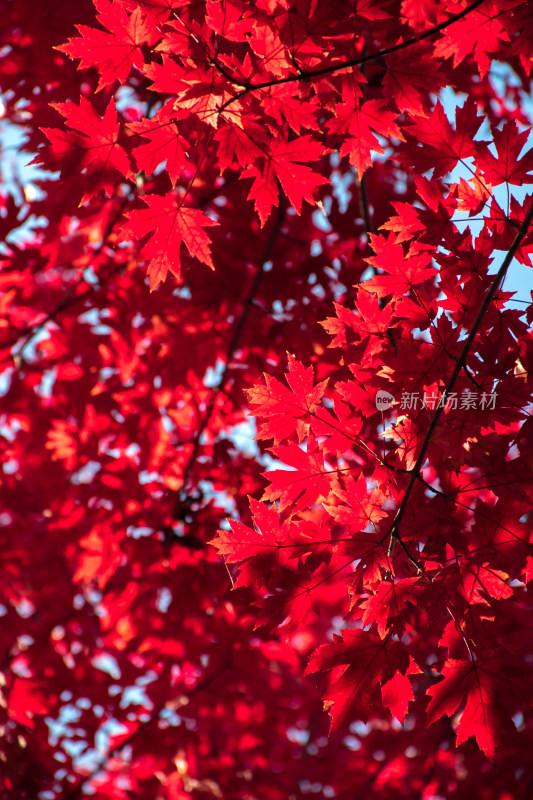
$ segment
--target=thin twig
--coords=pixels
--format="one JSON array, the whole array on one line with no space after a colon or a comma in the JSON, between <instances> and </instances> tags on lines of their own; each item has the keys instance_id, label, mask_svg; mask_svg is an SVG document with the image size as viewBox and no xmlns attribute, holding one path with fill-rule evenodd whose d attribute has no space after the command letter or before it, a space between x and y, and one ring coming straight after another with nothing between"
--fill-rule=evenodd
<instances>
[{"instance_id":1,"label":"thin twig","mask_svg":"<svg viewBox=\"0 0 533 800\"><path fill-rule=\"evenodd\" d=\"M115 267L96 284L88 286L86 290L78 294L74 294L78 288L84 281L83 275L66 293L56 306L39 322L20 330L8 341L0 344L2 348L11 348L18 344L22 337L26 337L25 341L21 344L18 353L19 357L29 343L49 322L54 321L60 313L71 308L99 291L108 283L110 279L124 268L124 264L120 264ZM127 203L132 198L127 195L106 227L101 242L93 253L93 258L99 254L106 244ZM198 199L197 207L202 208L237 178L237 173L232 173L221 186L215 188Z\"/></svg>"},{"instance_id":2,"label":"thin twig","mask_svg":"<svg viewBox=\"0 0 533 800\"><path fill-rule=\"evenodd\" d=\"M230 105L251 92L302 80L309 80L331 74L348 68L363 65L404 49L427 39L468 15L472 11L486 0L475 0L471 4L445 21L424 32L405 41L373 53L348 60L342 63L311 70L301 70L298 74L279 79L275 79L255 84L251 84L224 103L218 111L219 115Z\"/></svg>"},{"instance_id":3,"label":"thin twig","mask_svg":"<svg viewBox=\"0 0 533 800\"><path fill-rule=\"evenodd\" d=\"M173 518L177 519L182 507L187 491L187 486L193 468L196 462L201 444L201 438L211 419L217 398L223 388L234 354L237 349L247 320L264 273L265 264L268 261L285 216L285 209L280 192L280 201L278 214L266 243L252 284L248 294L244 301L243 310L227 349L224 367L217 383L213 388L206 411L196 434L192 451L184 471L182 489L178 492L175 503Z\"/></svg>"},{"instance_id":4,"label":"thin twig","mask_svg":"<svg viewBox=\"0 0 533 800\"><path fill-rule=\"evenodd\" d=\"M501 265L483 301L448 382L442 395L445 397L451 392L460 373L466 363L467 357L487 311L503 279L533 220L533 199L530 207L520 225L514 240ZM399 533L399 526L407 506L411 494L425 460L426 455L430 442L444 409L444 404L439 404L432 418L425 436L414 467L410 470L411 476L403 498L391 527L384 538L390 537L389 556L393 552L395 540L397 540L408 555ZM420 569L420 564L410 556L410 560Z\"/></svg>"},{"instance_id":5,"label":"thin twig","mask_svg":"<svg viewBox=\"0 0 533 800\"><path fill-rule=\"evenodd\" d=\"M24 350L32 339L50 322L54 320L61 312L84 300L92 294L98 291L116 274L123 269L124 265L120 264L114 268L95 285L91 285L84 291L76 295L75 293L78 288L85 280L83 275L67 292L58 304L39 322L20 330L7 342L2 344L2 348L10 348L15 346L21 338L25 338L18 351L17 355L21 357ZM108 239L121 216L130 196L126 195L109 221L103 234L102 239L94 253L96 257L108 243Z\"/></svg>"},{"instance_id":6,"label":"thin twig","mask_svg":"<svg viewBox=\"0 0 533 800\"><path fill-rule=\"evenodd\" d=\"M139 721L138 726L117 745L102 755L98 760L96 765L88 775L84 776L80 783L74 787L64 796L64 800L75 800L85 789L106 767L107 763L142 734L146 734L151 726L159 722L161 713L167 706L168 698L166 698L158 704L154 712L147 721ZM194 687L187 692L183 692L183 696L187 698L188 701L197 694L205 689L225 672L232 664L228 662L217 671L207 676Z\"/></svg>"}]
</instances>

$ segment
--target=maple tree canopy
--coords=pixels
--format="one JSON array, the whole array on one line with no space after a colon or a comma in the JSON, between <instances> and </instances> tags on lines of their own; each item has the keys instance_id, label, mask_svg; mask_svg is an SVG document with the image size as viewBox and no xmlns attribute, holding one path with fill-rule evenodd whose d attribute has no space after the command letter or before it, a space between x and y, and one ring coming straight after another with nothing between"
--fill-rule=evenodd
<instances>
[{"instance_id":1,"label":"maple tree canopy","mask_svg":"<svg viewBox=\"0 0 533 800\"><path fill-rule=\"evenodd\" d=\"M533 5L529 0L136 0L6 0L1 8L0 365L1 502L0 507L0 794L8 800L207 800L329 800L528 800L533 794L533 336L532 332L533 174L532 119Z\"/></svg>"}]
</instances>

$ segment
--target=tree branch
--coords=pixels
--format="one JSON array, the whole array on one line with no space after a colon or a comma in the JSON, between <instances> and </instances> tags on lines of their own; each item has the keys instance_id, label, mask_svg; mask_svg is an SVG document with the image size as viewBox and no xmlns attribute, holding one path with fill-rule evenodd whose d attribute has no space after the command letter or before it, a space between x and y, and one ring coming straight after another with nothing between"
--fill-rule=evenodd
<instances>
[{"instance_id":1,"label":"tree branch","mask_svg":"<svg viewBox=\"0 0 533 800\"><path fill-rule=\"evenodd\" d=\"M106 768L106 764L126 747L134 741L141 735L147 733L151 726L159 722L161 712L167 707L168 697L163 702L158 704L156 711L146 722L139 721L138 727L120 741L120 743L105 753L99 758L95 767L74 787L65 795L64 800L74 800L79 797L88 785ZM189 700L202 691L207 688L229 668L232 664L228 663L218 671L207 676L195 686L186 693L181 694Z\"/></svg>"},{"instance_id":2,"label":"tree branch","mask_svg":"<svg viewBox=\"0 0 533 800\"><path fill-rule=\"evenodd\" d=\"M274 79L260 83L249 85L223 104L218 111L219 115L230 105L251 92L279 85L305 80L310 80L334 73L348 68L362 65L379 59L425 40L463 18L486 0L474 0L470 5L448 19L419 35L400 43L370 54L351 59L342 63L311 70L301 70L298 74L279 79Z\"/></svg>"},{"instance_id":3,"label":"tree branch","mask_svg":"<svg viewBox=\"0 0 533 800\"><path fill-rule=\"evenodd\" d=\"M461 371L465 365L470 350L490 304L494 298L505 275L533 220L533 197L530 206L518 230L514 240L499 269L480 308L444 391L443 396L449 395ZM444 409L444 405L439 405L435 411L425 436L414 467L410 470L411 476L401 503L396 514L392 527L387 533L383 540L390 536L389 555L392 555L395 540L397 540L405 551L404 545L399 534L399 526L406 509L412 491L422 468L430 442ZM419 568L418 563L412 558L413 563Z\"/></svg>"},{"instance_id":4,"label":"tree branch","mask_svg":"<svg viewBox=\"0 0 533 800\"><path fill-rule=\"evenodd\" d=\"M184 471L182 488L178 492L175 503L173 515L173 520L177 519L188 494L187 486L200 449L202 436L208 425L213 414L217 398L223 388L234 354L237 349L247 320L264 273L265 264L268 261L285 216L285 209L280 191L279 211L264 248L255 276L248 294L244 301L242 313L236 326L232 337L227 349L224 367L217 383L213 388L205 414L194 439L193 449Z\"/></svg>"},{"instance_id":5,"label":"tree branch","mask_svg":"<svg viewBox=\"0 0 533 800\"><path fill-rule=\"evenodd\" d=\"M76 296L75 292L84 280L83 275L67 292L60 302L39 322L18 331L8 342L1 344L2 348L10 349L18 343L22 337L25 337L16 355L22 359L22 353L29 343L47 324L55 319L59 313L84 300L99 290L116 274L121 271L124 265L120 264L113 269L96 284L90 286L84 291ZM94 252L94 256L98 255L106 245L109 237L113 231L115 225L120 218L130 197L126 195L109 221L103 234L102 240Z\"/></svg>"},{"instance_id":6,"label":"tree branch","mask_svg":"<svg viewBox=\"0 0 533 800\"><path fill-rule=\"evenodd\" d=\"M76 295L75 292L84 280L83 276L74 286L70 288L56 306L39 322L20 330L6 343L0 343L1 348L12 348L19 342L22 337L26 337L24 342L20 346L17 354L20 358L22 353L33 337L39 333L48 323L54 320L62 312L71 308L99 291L118 273L123 269L124 265L120 264L114 268L96 284L88 286L84 291ZM123 200L116 213L109 222L103 234L101 242L94 252L94 256L98 255L107 243L107 241L131 197L129 193ZM213 189L198 199L197 207L202 208L230 184L237 180L237 173L233 173L226 179L222 185Z\"/></svg>"}]
</instances>

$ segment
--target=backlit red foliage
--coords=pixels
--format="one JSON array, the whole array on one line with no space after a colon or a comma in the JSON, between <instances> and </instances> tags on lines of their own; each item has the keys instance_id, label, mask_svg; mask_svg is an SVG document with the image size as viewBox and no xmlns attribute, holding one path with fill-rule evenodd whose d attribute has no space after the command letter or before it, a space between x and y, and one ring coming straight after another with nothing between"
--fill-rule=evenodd
<instances>
[{"instance_id":1,"label":"backlit red foliage","mask_svg":"<svg viewBox=\"0 0 533 800\"><path fill-rule=\"evenodd\" d=\"M0 449L0 652L2 680L0 766L2 798L300 800L308 797L377 800L527 800L533 794L533 537L533 334L533 303L525 296L533 250L533 151L530 139L533 7L529 0L197 0L8 0L2 5L0 80L3 101L0 204ZM509 268L524 275L515 297Z\"/></svg>"}]
</instances>

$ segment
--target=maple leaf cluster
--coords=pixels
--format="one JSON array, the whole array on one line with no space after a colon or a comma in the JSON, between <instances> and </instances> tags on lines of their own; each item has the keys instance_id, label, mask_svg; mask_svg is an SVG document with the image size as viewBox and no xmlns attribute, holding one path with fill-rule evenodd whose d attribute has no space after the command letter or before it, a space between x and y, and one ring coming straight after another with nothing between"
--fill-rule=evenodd
<instances>
[{"instance_id":1,"label":"maple leaf cluster","mask_svg":"<svg viewBox=\"0 0 533 800\"><path fill-rule=\"evenodd\" d=\"M57 0L53 4L18 0L2 8L0 246L0 529L1 791L5 798L252 798L256 800L432 798L506 800L531 796L532 696L533 293L525 297L533 249L533 149L531 145L532 4L525 0L327 0Z\"/></svg>"}]
</instances>

